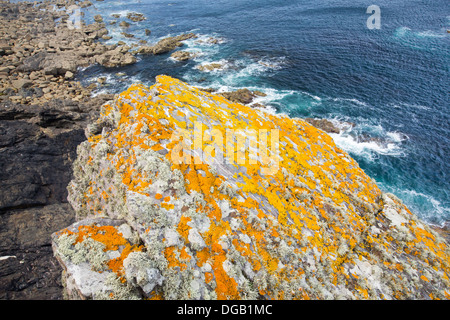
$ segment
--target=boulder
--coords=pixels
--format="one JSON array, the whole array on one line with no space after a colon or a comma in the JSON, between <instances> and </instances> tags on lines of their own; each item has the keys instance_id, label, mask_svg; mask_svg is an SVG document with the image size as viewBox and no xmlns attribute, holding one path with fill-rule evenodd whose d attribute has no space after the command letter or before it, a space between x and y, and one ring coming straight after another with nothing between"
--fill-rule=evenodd
<instances>
[{"instance_id":1,"label":"boulder","mask_svg":"<svg viewBox=\"0 0 450 320\"><path fill-rule=\"evenodd\" d=\"M306 121L317 128L318 128L328 133L340 133L342 127L349 128L353 127L356 125L354 123L346 122L338 122L340 121L333 122L329 120L325 119L321 119L305 118L304 120ZM360 139L364 139L362 135Z\"/></svg>"},{"instance_id":2,"label":"boulder","mask_svg":"<svg viewBox=\"0 0 450 320\"><path fill-rule=\"evenodd\" d=\"M17 80L12 80L11 82L14 88L19 89L30 87L33 83L31 80L25 79L19 79Z\"/></svg>"},{"instance_id":3,"label":"boulder","mask_svg":"<svg viewBox=\"0 0 450 320\"><path fill-rule=\"evenodd\" d=\"M121 21L123 22L120 22L119 26L123 28L127 28L131 25L127 22L125 21Z\"/></svg>"},{"instance_id":4,"label":"boulder","mask_svg":"<svg viewBox=\"0 0 450 320\"><path fill-rule=\"evenodd\" d=\"M87 140L80 144L74 164L74 176L68 187L68 199L76 213L77 223L55 233L52 238L53 250L65 270L66 286L80 298L93 299L440 299L450 298L450 254L446 240L418 218L396 196L383 192L349 155L337 147L329 135L300 119L269 113L227 100L222 95L207 93L169 76L158 76L153 86L134 85L103 106L99 117L86 132Z\"/></svg>"},{"instance_id":5,"label":"boulder","mask_svg":"<svg viewBox=\"0 0 450 320\"><path fill-rule=\"evenodd\" d=\"M46 75L65 75L67 71L75 73L77 69L77 58L74 54L70 53L67 54L63 53L56 53L47 55L40 65L40 67Z\"/></svg>"},{"instance_id":6,"label":"boulder","mask_svg":"<svg viewBox=\"0 0 450 320\"><path fill-rule=\"evenodd\" d=\"M248 104L252 102L255 96L250 90L245 88L246 89L239 89L235 91L231 92L225 92L221 93L224 97L233 102L244 104Z\"/></svg>"},{"instance_id":7,"label":"boulder","mask_svg":"<svg viewBox=\"0 0 450 320\"><path fill-rule=\"evenodd\" d=\"M156 44L152 47L152 53L156 55L161 54L163 54L171 51L178 47L183 46L182 41L190 39L195 37L197 36L193 33L189 33L173 37L168 37L161 40Z\"/></svg>"},{"instance_id":8,"label":"boulder","mask_svg":"<svg viewBox=\"0 0 450 320\"><path fill-rule=\"evenodd\" d=\"M135 22L137 22L141 21L146 20L145 16L144 15L140 13L131 12L127 14L127 18Z\"/></svg>"},{"instance_id":9,"label":"boulder","mask_svg":"<svg viewBox=\"0 0 450 320\"><path fill-rule=\"evenodd\" d=\"M94 21L99 23L103 22L103 19L101 15L95 15L94 17Z\"/></svg>"},{"instance_id":10,"label":"boulder","mask_svg":"<svg viewBox=\"0 0 450 320\"><path fill-rule=\"evenodd\" d=\"M171 57L174 59L180 61L185 61L191 58L192 56L193 55L189 52L183 51L177 51L173 53L172 52Z\"/></svg>"}]
</instances>

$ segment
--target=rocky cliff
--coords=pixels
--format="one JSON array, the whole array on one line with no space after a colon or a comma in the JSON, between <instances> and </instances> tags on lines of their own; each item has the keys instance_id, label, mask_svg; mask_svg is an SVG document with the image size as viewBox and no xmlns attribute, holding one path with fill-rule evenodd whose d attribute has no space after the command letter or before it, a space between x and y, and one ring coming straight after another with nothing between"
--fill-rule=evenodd
<instances>
[{"instance_id":1,"label":"rocky cliff","mask_svg":"<svg viewBox=\"0 0 450 320\"><path fill-rule=\"evenodd\" d=\"M136 84L102 107L100 118L86 129L88 139L78 147L78 157L74 164L74 178L69 185L69 201L76 212L78 222L52 235L53 252L63 267L67 297L74 299L409 299L450 299L450 250L445 240L417 218L393 195L383 193L350 156L336 146L330 136L302 120L269 113L231 102L222 96L202 91L167 76L159 76L151 88Z\"/></svg>"}]
</instances>

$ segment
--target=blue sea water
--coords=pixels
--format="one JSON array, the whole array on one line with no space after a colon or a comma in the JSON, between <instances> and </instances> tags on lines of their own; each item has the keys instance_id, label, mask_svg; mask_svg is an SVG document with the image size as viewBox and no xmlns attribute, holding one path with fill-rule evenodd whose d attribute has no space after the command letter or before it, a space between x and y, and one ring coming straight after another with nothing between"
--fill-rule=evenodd
<instances>
[{"instance_id":1,"label":"blue sea water","mask_svg":"<svg viewBox=\"0 0 450 320\"><path fill-rule=\"evenodd\" d=\"M350 154L368 174L376 180L383 190L394 193L416 214L430 223L441 224L450 220L450 107L449 100L450 22L450 8L448 0L421 1L403 0L277 1L273 0L211 1L200 0L170 1L160 0L122 1L104 0L85 10L85 18L89 23L97 13L102 15L113 38L107 42L114 43L120 40L131 43L137 39L145 39L151 44L166 36L195 31L199 39L188 40L181 49L197 53L197 57L186 62L174 62L168 54L157 56L141 56L137 64L128 67L109 69L97 66L90 67L80 72L79 79L85 83L94 82L100 76L107 76L107 85L99 91L120 92L135 81L151 85L156 75L167 74L196 85L225 91L244 87L264 91L268 96L255 101L269 105L277 112L283 112L291 116L325 118L339 123L350 122L355 126L342 126L341 134L331 134L336 143ZM145 14L147 20L132 24L126 32L136 34L135 40L123 37L119 22L125 20L127 12L139 12ZM379 5L381 12L381 28L372 30L367 27L367 6ZM209 62L221 62L224 68L210 72L199 71L198 66ZM211 36L220 41L214 45L206 41ZM145 36L145 28L152 30L151 36ZM120 19L111 17L114 13L122 14ZM118 21L115 25L108 25L113 19Z\"/></svg>"}]
</instances>

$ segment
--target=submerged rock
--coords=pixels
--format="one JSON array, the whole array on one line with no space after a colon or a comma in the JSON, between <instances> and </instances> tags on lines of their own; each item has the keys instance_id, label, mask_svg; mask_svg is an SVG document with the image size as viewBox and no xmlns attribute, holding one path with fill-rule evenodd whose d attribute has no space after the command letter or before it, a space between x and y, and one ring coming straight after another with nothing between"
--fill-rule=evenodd
<instances>
[{"instance_id":1,"label":"submerged rock","mask_svg":"<svg viewBox=\"0 0 450 320\"><path fill-rule=\"evenodd\" d=\"M170 299L411 299L450 298L450 252L446 241L407 209L394 195L383 193L350 156L336 146L330 136L302 120L268 113L229 101L221 95L208 93L166 76L158 76L154 86L134 85L103 107L99 118L87 133L88 139L79 146L77 159L74 164L74 178L68 186L69 200L80 222L53 235L54 252L64 267L68 286L82 298L117 299L155 298ZM89 256L81 254L87 248L93 248Z\"/></svg>"}]
</instances>

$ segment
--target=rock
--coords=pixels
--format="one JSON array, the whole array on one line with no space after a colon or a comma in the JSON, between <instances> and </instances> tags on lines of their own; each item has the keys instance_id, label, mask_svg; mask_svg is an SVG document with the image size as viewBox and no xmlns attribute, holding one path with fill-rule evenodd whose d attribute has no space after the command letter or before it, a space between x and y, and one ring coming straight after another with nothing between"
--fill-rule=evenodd
<instances>
[{"instance_id":1,"label":"rock","mask_svg":"<svg viewBox=\"0 0 450 320\"><path fill-rule=\"evenodd\" d=\"M86 131L87 140L80 144L74 166L74 176L68 187L68 199L75 211L78 222L52 235L52 244L55 255L66 270L66 286L81 294L79 298L106 299L411 299L448 298L450 291L450 270L448 245L442 237L419 219L395 196L383 192L349 155L337 147L329 135L300 119L263 112L228 100L217 94L207 93L168 76L158 76L153 86L134 85L102 107L99 118Z\"/></svg>"},{"instance_id":2,"label":"rock","mask_svg":"<svg viewBox=\"0 0 450 320\"><path fill-rule=\"evenodd\" d=\"M145 29L145 35L147 36L151 35L151 30L147 29Z\"/></svg>"},{"instance_id":3,"label":"rock","mask_svg":"<svg viewBox=\"0 0 450 320\"><path fill-rule=\"evenodd\" d=\"M145 16L144 15L140 13L131 12L127 14L127 18L135 22L137 22L141 21L146 20Z\"/></svg>"},{"instance_id":4,"label":"rock","mask_svg":"<svg viewBox=\"0 0 450 320\"><path fill-rule=\"evenodd\" d=\"M190 59L192 56L192 54L188 52L184 51L177 51L173 53L172 52L171 57L174 59L180 61L184 61Z\"/></svg>"},{"instance_id":5,"label":"rock","mask_svg":"<svg viewBox=\"0 0 450 320\"><path fill-rule=\"evenodd\" d=\"M234 102L244 104L248 104L252 102L255 96L250 90L246 89L239 89L233 92L224 92L220 94L232 102Z\"/></svg>"},{"instance_id":6,"label":"rock","mask_svg":"<svg viewBox=\"0 0 450 320\"><path fill-rule=\"evenodd\" d=\"M341 127L350 128L355 126L355 124L354 123L346 122L342 122L338 125L329 120L325 119L319 119L305 118L304 120L309 123L318 128L328 133L340 133L341 129Z\"/></svg>"},{"instance_id":7,"label":"rock","mask_svg":"<svg viewBox=\"0 0 450 320\"><path fill-rule=\"evenodd\" d=\"M52 299L62 299L61 271L51 249L51 234L75 221L75 213L67 201L67 185L72 176L72 162L76 157L76 146L85 139L83 127L91 116L92 105L74 105L69 101L57 100L45 105L24 106L0 103L0 193L0 209L2 218L0 220L0 256L14 256L17 257L0 261L0 299L24 300L35 299L43 300ZM92 104L100 104L98 99Z\"/></svg>"},{"instance_id":8,"label":"rock","mask_svg":"<svg viewBox=\"0 0 450 320\"><path fill-rule=\"evenodd\" d=\"M32 81L25 79L17 79L19 80L14 80L11 82L14 88L19 89L30 87L33 83Z\"/></svg>"},{"instance_id":9,"label":"rock","mask_svg":"<svg viewBox=\"0 0 450 320\"><path fill-rule=\"evenodd\" d=\"M264 108L262 109L266 108L266 106L260 103L254 103L250 105L250 107L255 108Z\"/></svg>"},{"instance_id":10,"label":"rock","mask_svg":"<svg viewBox=\"0 0 450 320\"><path fill-rule=\"evenodd\" d=\"M103 19L101 15L97 15L95 16L94 17L94 21L99 23L103 22Z\"/></svg>"},{"instance_id":11,"label":"rock","mask_svg":"<svg viewBox=\"0 0 450 320\"><path fill-rule=\"evenodd\" d=\"M121 65L128 65L136 63L137 59L132 54L128 53L126 53L121 63Z\"/></svg>"},{"instance_id":12,"label":"rock","mask_svg":"<svg viewBox=\"0 0 450 320\"><path fill-rule=\"evenodd\" d=\"M72 79L74 77L74 73L73 73L69 71L68 70L65 74L65 79Z\"/></svg>"},{"instance_id":13,"label":"rock","mask_svg":"<svg viewBox=\"0 0 450 320\"><path fill-rule=\"evenodd\" d=\"M223 42L224 40L220 38L209 37L209 38L205 40L201 39L197 40L196 43L200 43L201 44L205 43L210 44L217 44Z\"/></svg>"},{"instance_id":14,"label":"rock","mask_svg":"<svg viewBox=\"0 0 450 320\"><path fill-rule=\"evenodd\" d=\"M140 47L135 51L139 54L153 54L153 47L149 46L142 46Z\"/></svg>"},{"instance_id":15,"label":"rock","mask_svg":"<svg viewBox=\"0 0 450 320\"><path fill-rule=\"evenodd\" d=\"M90 1L82 1L84 2L80 2L79 5L81 8L86 8L90 6L92 6L92 2Z\"/></svg>"},{"instance_id":16,"label":"rock","mask_svg":"<svg viewBox=\"0 0 450 320\"><path fill-rule=\"evenodd\" d=\"M341 130L337 127L330 121L326 119L319 119L305 118L305 121L322 130L329 133L339 133L340 131Z\"/></svg>"},{"instance_id":17,"label":"rock","mask_svg":"<svg viewBox=\"0 0 450 320\"><path fill-rule=\"evenodd\" d=\"M98 83L103 84L106 82L106 77L99 77L97 80Z\"/></svg>"},{"instance_id":18,"label":"rock","mask_svg":"<svg viewBox=\"0 0 450 320\"><path fill-rule=\"evenodd\" d=\"M69 53L68 54L62 53L58 53L56 54L51 54L47 55L40 65L40 67L46 75L65 75L67 71L75 73L77 69L77 65L76 58L73 54Z\"/></svg>"},{"instance_id":19,"label":"rock","mask_svg":"<svg viewBox=\"0 0 450 320\"><path fill-rule=\"evenodd\" d=\"M127 33L123 32L121 34L127 38L134 38L134 35L132 34Z\"/></svg>"},{"instance_id":20,"label":"rock","mask_svg":"<svg viewBox=\"0 0 450 320\"><path fill-rule=\"evenodd\" d=\"M212 93L216 91L216 89L212 88L197 88L200 90L210 93Z\"/></svg>"},{"instance_id":21,"label":"rock","mask_svg":"<svg viewBox=\"0 0 450 320\"><path fill-rule=\"evenodd\" d=\"M196 35L192 33L188 33L190 34L183 34L179 36L173 37L168 37L161 40L156 44L152 47L152 53L156 55L161 54L163 54L171 51L178 47L182 46L182 41L196 37Z\"/></svg>"},{"instance_id":22,"label":"rock","mask_svg":"<svg viewBox=\"0 0 450 320\"><path fill-rule=\"evenodd\" d=\"M123 28L127 28L131 25L127 22L125 21L121 21L123 22L120 22L119 26Z\"/></svg>"},{"instance_id":23,"label":"rock","mask_svg":"<svg viewBox=\"0 0 450 320\"><path fill-rule=\"evenodd\" d=\"M20 72L25 72L29 73L29 72L41 70L42 68L41 66L49 54L47 52L43 51L36 54L30 57L24 59L17 69Z\"/></svg>"},{"instance_id":24,"label":"rock","mask_svg":"<svg viewBox=\"0 0 450 320\"><path fill-rule=\"evenodd\" d=\"M67 248L66 250L60 250L56 256L59 262L65 267L66 289L67 295L73 299L102 299L107 298L126 299L131 299L138 296L137 290L132 287L128 289L127 295L121 297L119 291L123 284L120 278L113 272L120 272L124 265L123 260L128 257L131 253L142 250L142 246L133 245L119 233L118 228L124 221L105 219L87 219L72 225L67 229L52 235L52 243L54 247ZM114 238L112 241L104 242L93 240L89 237L84 241L79 242L72 236L82 232L88 234L102 233L103 239ZM110 288L104 287L108 283ZM141 275L135 274L138 278Z\"/></svg>"},{"instance_id":25,"label":"rock","mask_svg":"<svg viewBox=\"0 0 450 320\"><path fill-rule=\"evenodd\" d=\"M435 226L431 225L432 228L446 240L449 245L450 243L450 222L446 221L442 226Z\"/></svg>"},{"instance_id":26,"label":"rock","mask_svg":"<svg viewBox=\"0 0 450 320\"><path fill-rule=\"evenodd\" d=\"M265 97L268 95L260 91L256 90L255 90L251 92L253 93L252 94L255 96Z\"/></svg>"},{"instance_id":27,"label":"rock","mask_svg":"<svg viewBox=\"0 0 450 320\"><path fill-rule=\"evenodd\" d=\"M119 14L111 14L111 16L117 19L121 17L121 15Z\"/></svg>"}]
</instances>

